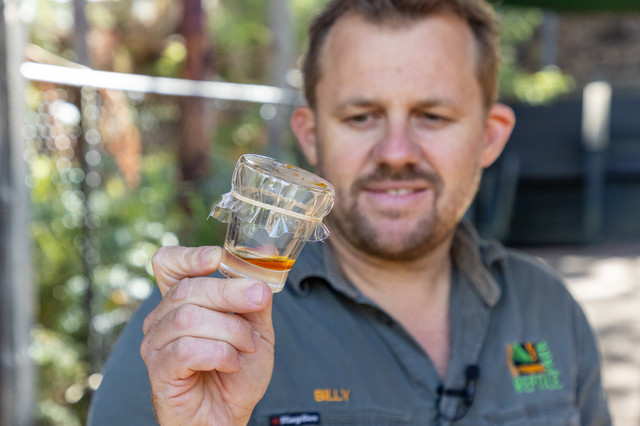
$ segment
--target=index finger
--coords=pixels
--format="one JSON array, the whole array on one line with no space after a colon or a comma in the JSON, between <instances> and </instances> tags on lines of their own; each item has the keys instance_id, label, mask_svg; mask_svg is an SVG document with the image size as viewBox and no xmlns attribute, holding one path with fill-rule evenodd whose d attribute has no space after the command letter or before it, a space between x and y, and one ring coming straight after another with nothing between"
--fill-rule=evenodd
<instances>
[{"instance_id":1,"label":"index finger","mask_svg":"<svg viewBox=\"0 0 640 426\"><path fill-rule=\"evenodd\" d=\"M188 305L197 306L204 309L226 313L244 314L262 311L271 304L272 292L266 283L247 278L222 279L206 277L199 277L190 279L185 279L166 293L161 301L157 306L146 318L143 324L143 331L145 335L151 326L166 315L182 306Z\"/></svg>"},{"instance_id":2,"label":"index finger","mask_svg":"<svg viewBox=\"0 0 640 426\"><path fill-rule=\"evenodd\" d=\"M152 268L161 293L164 296L168 290L185 278L189 278L208 275L217 270L220 260L222 249L216 246L193 247L165 246L157 250L154 254L152 260Z\"/></svg>"}]
</instances>

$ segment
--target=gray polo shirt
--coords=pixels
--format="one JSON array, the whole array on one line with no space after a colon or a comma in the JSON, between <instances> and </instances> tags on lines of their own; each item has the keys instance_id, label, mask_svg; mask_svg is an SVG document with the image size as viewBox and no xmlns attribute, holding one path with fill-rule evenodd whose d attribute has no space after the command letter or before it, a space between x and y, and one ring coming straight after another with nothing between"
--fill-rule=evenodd
<instances>
[{"instance_id":1,"label":"gray polo shirt","mask_svg":"<svg viewBox=\"0 0 640 426\"><path fill-rule=\"evenodd\" d=\"M404 328L353 287L341 273L328 245L321 243L308 244L291 272L284 291L274 297L273 321L276 333L275 364L272 380L265 396L255 409L250 425L321 424L344 425L610 425L610 420L600 378L599 358L595 339L581 310L556 275L533 258L504 249L500 244L479 241L472 228L464 223L457 232L452 251L454 263L450 302L451 355L446 379L442 382L428 356ZM139 354L142 320L158 299L144 305L121 337L105 370L105 378L92 403L90 424L155 424L150 406L148 378Z\"/></svg>"}]
</instances>

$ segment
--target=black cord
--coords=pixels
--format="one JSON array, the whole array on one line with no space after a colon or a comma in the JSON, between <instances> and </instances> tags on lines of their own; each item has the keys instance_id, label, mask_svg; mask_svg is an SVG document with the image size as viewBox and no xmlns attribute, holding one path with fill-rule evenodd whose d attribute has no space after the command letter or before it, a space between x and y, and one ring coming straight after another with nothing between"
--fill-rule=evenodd
<instances>
[{"instance_id":1,"label":"black cord","mask_svg":"<svg viewBox=\"0 0 640 426\"><path fill-rule=\"evenodd\" d=\"M462 419L467 413L474 400L476 391L476 383L479 378L479 366L475 365L468 365L465 370L465 386L461 389L448 389L441 385L437 389L436 409L439 417L440 417L447 421L452 422ZM458 404L458 408L454 416L445 416L440 409L440 404L443 397L448 397L459 398L463 404Z\"/></svg>"}]
</instances>

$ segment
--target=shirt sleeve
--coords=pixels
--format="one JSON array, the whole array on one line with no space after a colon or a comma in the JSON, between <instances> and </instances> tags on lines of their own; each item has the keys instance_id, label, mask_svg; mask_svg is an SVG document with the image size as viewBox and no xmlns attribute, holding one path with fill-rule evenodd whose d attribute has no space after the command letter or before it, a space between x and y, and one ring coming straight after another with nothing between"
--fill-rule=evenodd
<instances>
[{"instance_id":1,"label":"shirt sleeve","mask_svg":"<svg viewBox=\"0 0 640 426\"><path fill-rule=\"evenodd\" d=\"M104 368L102 382L92 398L87 425L91 426L134 425L138 426L157 425L151 402L150 384L147 369L140 354L140 345L143 337L142 326L144 319L159 302L161 298L160 292L156 287L151 295L136 312L123 331L114 347Z\"/></svg>"},{"instance_id":2,"label":"shirt sleeve","mask_svg":"<svg viewBox=\"0 0 640 426\"><path fill-rule=\"evenodd\" d=\"M581 308L576 305L575 313L577 346L579 350L579 359L577 385L577 400L582 426L608 426L612 424L608 407L607 396L602 384L600 354L595 335Z\"/></svg>"}]
</instances>

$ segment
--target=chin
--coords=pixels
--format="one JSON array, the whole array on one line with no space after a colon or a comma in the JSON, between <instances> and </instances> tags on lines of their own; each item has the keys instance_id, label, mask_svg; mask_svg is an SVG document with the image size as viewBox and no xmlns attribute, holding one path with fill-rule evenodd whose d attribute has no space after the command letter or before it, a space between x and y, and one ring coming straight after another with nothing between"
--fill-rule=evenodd
<instances>
[{"instance_id":1,"label":"chin","mask_svg":"<svg viewBox=\"0 0 640 426\"><path fill-rule=\"evenodd\" d=\"M419 259L425 256L430 251L419 247L398 246L382 245L374 244L363 247L363 251L370 256L386 261L401 262L411 262Z\"/></svg>"},{"instance_id":2,"label":"chin","mask_svg":"<svg viewBox=\"0 0 640 426\"><path fill-rule=\"evenodd\" d=\"M382 260L399 261L413 261L431 253L444 242L452 230L450 221L443 221L433 211L424 213L419 217L406 218L401 215L394 217L382 217L371 214L363 214L363 209L357 209L355 205L347 211L334 211L328 218L330 229L335 230L355 248L364 253Z\"/></svg>"},{"instance_id":3,"label":"chin","mask_svg":"<svg viewBox=\"0 0 640 426\"><path fill-rule=\"evenodd\" d=\"M407 228L401 229L396 228L384 230L386 232L366 232L357 237L363 250L370 255L386 260L399 261L412 261L421 258L434 249L442 240L430 230L426 227L408 229Z\"/></svg>"}]
</instances>

